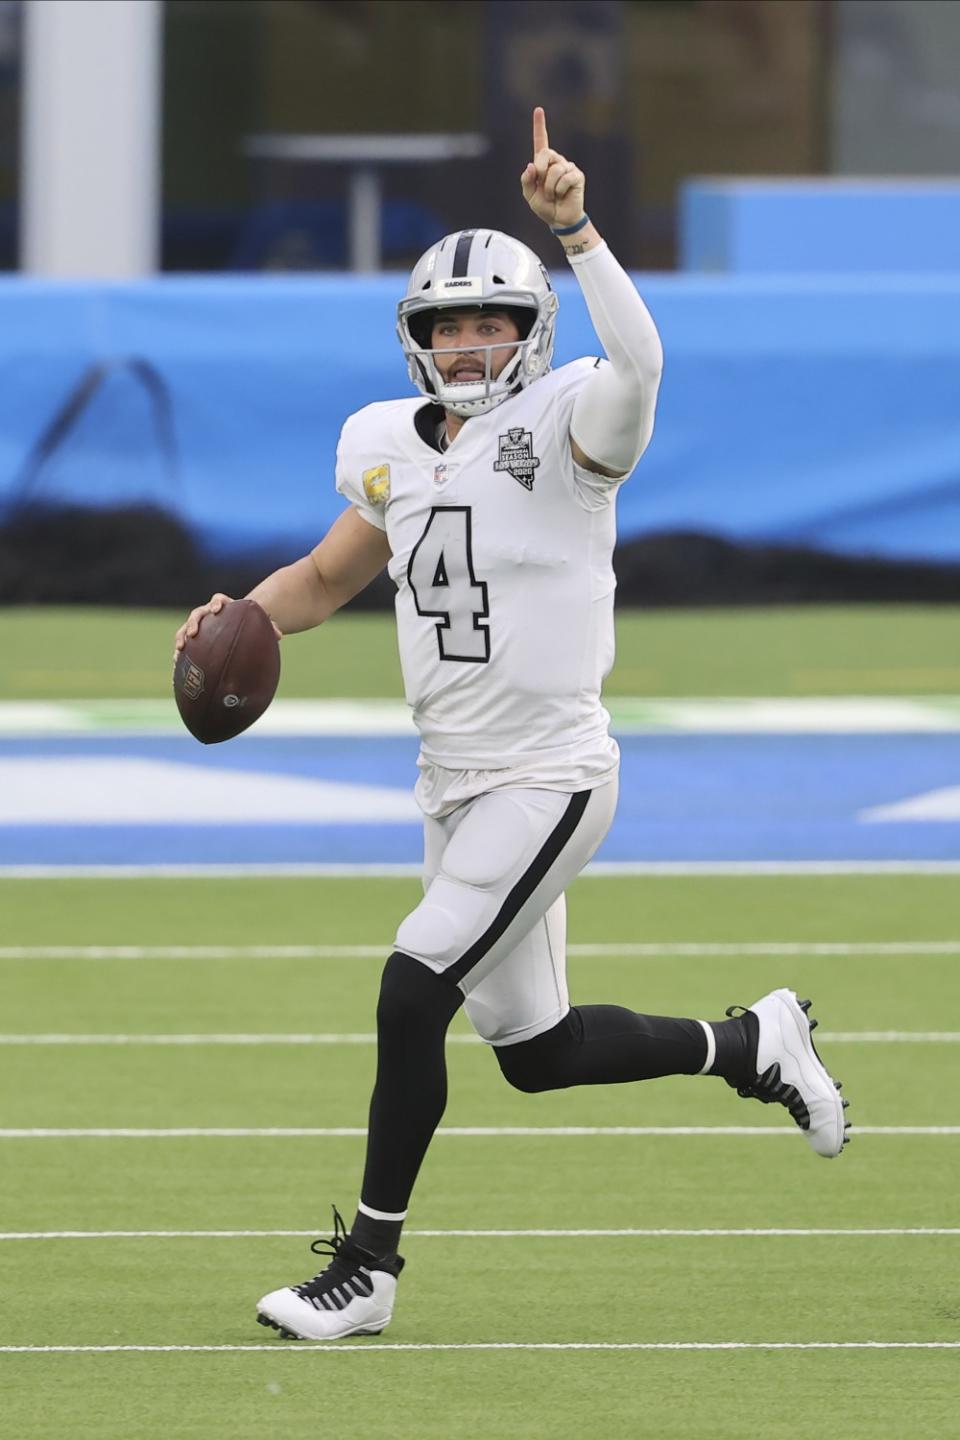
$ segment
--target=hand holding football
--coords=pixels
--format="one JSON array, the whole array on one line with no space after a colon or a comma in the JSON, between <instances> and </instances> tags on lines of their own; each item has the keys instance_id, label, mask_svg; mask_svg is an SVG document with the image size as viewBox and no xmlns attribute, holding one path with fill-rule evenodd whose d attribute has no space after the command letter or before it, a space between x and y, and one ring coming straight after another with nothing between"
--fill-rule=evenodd
<instances>
[{"instance_id":1,"label":"hand holding football","mask_svg":"<svg viewBox=\"0 0 960 1440\"><path fill-rule=\"evenodd\" d=\"M278 632L266 612L253 600L216 596L194 622L195 611L179 633L173 680L174 693L179 713L189 731L204 744L220 743L243 732L264 713L276 692L280 671Z\"/></svg>"}]
</instances>

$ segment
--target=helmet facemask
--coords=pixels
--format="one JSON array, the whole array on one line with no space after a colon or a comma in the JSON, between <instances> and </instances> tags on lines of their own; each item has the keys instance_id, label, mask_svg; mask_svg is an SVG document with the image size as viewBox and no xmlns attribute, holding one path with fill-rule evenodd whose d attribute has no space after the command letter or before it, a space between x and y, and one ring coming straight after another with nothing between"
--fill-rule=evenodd
<instances>
[{"instance_id":1,"label":"helmet facemask","mask_svg":"<svg viewBox=\"0 0 960 1440\"><path fill-rule=\"evenodd\" d=\"M548 370L552 335L540 321L540 310L530 305L492 304L466 307L462 303L400 315L398 330L408 362L408 372L413 382L446 409L464 418L487 412ZM472 313L486 309L508 314L518 328L520 338L486 345L431 347L433 325L445 309L461 313L468 308ZM435 358L452 354L479 356L484 368L484 379L465 381L445 381ZM495 354L506 350L516 351L494 379L493 372ZM556 309L556 297L551 294L545 307L551 318Z\"/></svg>"},{"instance_id":2,"label":"helmet facemask","mask_svg":"<svg viewBox=\"0 0 960 1440\"><path fill-rule=\"evenodd\" d=\"M432 245L415 267L398 310L397 330L412 382L424 395L463 418L487 412L549 371L552 358L557 300L539 258L519 241L495 231L460 231ZM457 383L445 382L436 363L437 356L451 354L451 347L434 347L431 343L434 318L445 310L485 309L509 313L516 323L521 337L516 341L463 347L463 352L482 357L484 379ZM494 354L508 347L517 349L498 376L493 377Z\"/></svg>"}]
</instances>

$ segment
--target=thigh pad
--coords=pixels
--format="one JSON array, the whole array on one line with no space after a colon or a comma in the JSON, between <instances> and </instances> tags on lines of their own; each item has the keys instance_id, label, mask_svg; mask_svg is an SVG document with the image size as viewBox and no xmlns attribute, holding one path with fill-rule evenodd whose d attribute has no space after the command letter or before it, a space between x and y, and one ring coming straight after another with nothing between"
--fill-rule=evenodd
<instances>
[{"instance_id":1,"label":"thigh pad","mask_svg":"<svg viewBox=\"0 0 960 1440\"><path fill-rule=\"evenodd\" d=\"M444 849L440 869L419 906L400 924L396 939L397 948L441 970L454 962L482 935L495 918L503 902L540 846L540 828L550 829L555 821L551 811L564 803L564 796L548 797L546 817L541 812L542 806L530 805L507 794L493 794L483 797L483 804L465 819Z\"/></svg>"},{"instance_id":2,"label":"thigh pad","mask_svg":"<svg viewBox=\"0 0 960 1440\"><path fill-rule=\"evenodd\" d=\"M453 882L480 888L494 888L508 881L507 889L514 883L537 847L538 831L543 822L538 807L532 809L528 803L511 793L493 793L486 796L455 832L444 851L439 874ZM546 828L551 828L552 815Z\"/></svg>"}]
</instances>

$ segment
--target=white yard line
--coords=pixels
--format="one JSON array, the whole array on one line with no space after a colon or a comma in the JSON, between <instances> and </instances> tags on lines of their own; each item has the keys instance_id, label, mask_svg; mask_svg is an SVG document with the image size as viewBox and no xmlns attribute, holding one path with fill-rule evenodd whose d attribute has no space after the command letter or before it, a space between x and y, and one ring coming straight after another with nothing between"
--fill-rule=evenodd
<instances>
[{"instance_id":1,"label":"white yard line","mask_svg":"<svg viewBox=\"0 0 960 1440\"><path fill-rule=\"evenodd\" d=\"M567 955L573 958L645 958L776 957L939 956L960 955L960 939L908 940L889 941L798 941L794 940L691 942L589 942L568 944ZM0 960L33 960L64 959L102 960L313 959L383 958L390 952L391 941L356 944L191 945L0 945Z\"/></svg>"},{"instance_id":2,"label":"white yard line","mask_svg":"<svg viewBox=\"0 0 960 1440\"><path fill-rule=\"evenodd\" d=\"M59 1139L172 1139L213 1138L243 1139L366 1138L366 1127L183 1127L171 1128L107 1127L51 1128L0 1128L0 1140ZM598 1137L729 1137L768 1138L797 1135L796 1126L662 1126L608 1127L569 1126L565 1127L442 1127L436 1131L436 1138L498 1138L517 1137L540 1138ZM954 1126L855 1126L851 1133L857 1137L926 1136L960 1136L960 1125Z\"/></svg>"},{"instance_id":3,"label":"white yard line","mask_svg":"<svg viewBox=\"0 0 960 1440\"><path fill-rule=\"evenodd\" d=\"M938 1341L778 1341L744 1342L740 1341L604 1342L476 1342L416 1343L384 1342L352 1344L345 1341L286 1343L279 1340L263 1344L177 1345L0 1345L2 1354L108 1354L131 1353L268 1353L272 1355L329 1353L369 1355L400 1351L750 1351L838 1350L857 1351L924 1350L960 1350L960 1340Z\"/></svg>"},{"instance_id":4,"label":"white yard line","mask_svg":"<svg viewBox=\"0 0 960 1440\"><path fill-rule=\"evenodd\" d=\"M12 864L0 866L0 880L93 879L174 879L191 880L271 878L393 878L420 877L423 866L413 863L348 863L242 862L238 863L183 864L25 865ZM591 862L583 873L588 877L808 876L913 874L936 875L960 875L960 859L932 860L893 859L889 860L860 860L668 861Z\"/></svg>"},{"instance_id":5,"label":"white yard line","mask_svg":"<svg viewBox=\"0 0 960 1440\"><path fill-rule=\"evenodd\" d=\"M422 876L422 865L415 863L367 863L255 862L250 863L170 864L68 864L0 865L0 880L95 879L173 879L188 880L270 878L383 878L392 879Z\"/></svg>"},{"instance_id":6,"label":"white yard line","mask_svg":"<svg viewBox=\"0 0 960 1440\"><path fill-rule=\"evenodd\" d=\"M879 1044L894 1043L947 1044L960 1043L960 1032L936 1031L879 1031L845 1032L818 1031L817 1038L818 1043L825 1042L833 1044L842 1043L875 1043Z\"/></svg>"},{"instance_id":7,"label":"white yard line","mask_svg":"<svg viewBox=\"0 0 960 1440\"><path fill-rule=\"evenodd\" d=\"M315 959L338 958L384 958L390 951L390 941L377 944L323 945L259 945L255 946L227 945L168 946L108 945L36 945L0 946L0 960L87 959L157 960L162 959L202 960L209 959ZM960 942L955 942L960 953Z\"/></svg>"},{"instance_id":8,"label":"white yard line","mask_svg":"<svg viewBox=\"0 0 960 1440\"><path fill-rule=\"evenodd\" d=\"M149 1034L117 1033L18 1033L0 1034L0 1047L239 1047L368 1046L377 1044L377 1035L373 1032L270 1033L171 1033ZM882 1031L840 1032L818 1031L817 1043L846 1044L886 1044L890 1043L945 1044L960 1044L960 1032L932 1031ZM478 1035L454 1032L447 1037L449 1043L475 1045L483 1043Z\"/></svg>"},{"instance_id":9,"label":"white yard line","mask_svg":"<svg viewBox=\"0 0 960 1440\"><path fill-rule=\"evenodd\" d=\"M372 1033L268 1034L46 1034L0 1034L0 1046L161 1046L331 1046L374 1045L378 1037ZM459 1043L481 1043L478 1036L459 1033L447 1036L448 1041Z\"/></svg>"},{"instance_id":10,"label":"white yard line","mask_svg":"<svg viewBox=\"0 0 960 1440\"><path fill-rule=\"evenodd\" d=\"M615 734L904 734L947 733L960 729L960 708L954 695L841 695L819 696L606 696ZM81 700L6 700L0 703L0 735L11 737L73 736L112 739L129 736L184 735L171 700L143 698L121 699L107 698ZM409 706L397 698L277 698L246 739L251 742L285 736L417 737Z\"/></svg>"},{"instance_id":11,"label":"white yard line","mask_svg":"<svg viewBox=\"0 0 960 1440\"><path fill-rule=\"evenodd\" d=\"M960 954L960 939L938 940L862 941L807 941L785 940L738 942L637 942L572 944L567 947L568 955L600 958L605 956L644 957L669 956L674 957L805 956L946 955Z\"/></svg>"},{"instance_id":12,"label":"white yard line","mask_svg":"<svg viewBox=\"0 0 960 1440\"><path fill-rule=\"evenodd\" d=\"M517 1238L529 1239L606 1238L811 1238L944 1237L960 1237L960 1228L928 1227L890 1228L776 1228L754 1229L719 1228L508 1229L444 1229L404 1230L404 1238L468 1239ZM24 1241L144 1239L224 1239L315 1238L320 1227L305 1230L185 1230L0 1232L0 1242Z\"/></svg>"}]
</instances>

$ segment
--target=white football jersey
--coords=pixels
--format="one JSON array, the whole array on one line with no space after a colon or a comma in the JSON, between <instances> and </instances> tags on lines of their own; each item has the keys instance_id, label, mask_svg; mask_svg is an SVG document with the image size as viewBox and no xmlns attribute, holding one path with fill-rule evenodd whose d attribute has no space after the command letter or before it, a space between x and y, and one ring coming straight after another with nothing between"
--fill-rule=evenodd
<instances>
[{"instance_id":1,"label":"white football jersey","mask_svg":"<svg viewBox=\"0 0 960 1440\"><path fill-rule=\"evenodd\" d=\"M619 754L608 733L609 716L601 703L601 685L614 659L613 599L616 483L576 466L570 451L569 424L575 398L601 360L581 359L551 372L489 412L469 419L443 454L421 436L414 418L426 408L422 396L373 404L348 417L337 450L337 488L369 522L386 531L392 554L388 572L397 586L396 617L405 691L421 737L421 762L454 770L521 768L560 784L588 786L610 772ZM435 423L441 412L427 408L419 421Z\"/></svg>"}]
</instances>

